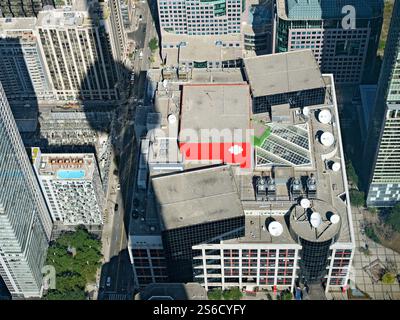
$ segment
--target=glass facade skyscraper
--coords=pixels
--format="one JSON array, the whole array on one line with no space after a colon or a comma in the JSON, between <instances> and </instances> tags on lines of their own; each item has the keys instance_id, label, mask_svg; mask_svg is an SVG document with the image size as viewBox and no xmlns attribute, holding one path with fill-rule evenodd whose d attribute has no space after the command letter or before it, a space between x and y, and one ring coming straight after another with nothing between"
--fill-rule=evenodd
<instances>
[{"instance_id":1,"label":"glass facade skyscraper","mask_svg":"<svg viewBox=\"0 0 400 320\"><path fill-rule=\"evenodd\" d=\"M375 60L383 18L383 0L277 0L275 52L286 52L305 49L311 49L323 73L334 73L335 82L341 84L356 84L361 82L364 76L368 77L370 68L364 67ZM354 7L356 14L355 28L344 28L342 24L346 14L341 11L346 6Z\"/></svg>"},{"instance_id":2,"label":"glass facade skyscraper","mask_svg":"<svg viewBox=\"0 0 400 320\"><path fill-rule=\"evenodd\" d=\"M45 262L47 249L52 229L52 221L28 157L19 134L3 89L0 83L0 275L14 298L40 297L42 289L42 268Z\"/></svg>"},{"instance_id":3,"label":"glass facade skyscraper","mask_svg":"<svg viewBox=\"0 0 400 320\"><path fill-rule=\"evenodd\" d=\"M393 13L384 55L384 60L379 80L374 110L371 119L369 135L365 147L365 156L367 167L365 171L367 174L368 189L367 206L383 207L392 206L400 201L400 140L399 136L400 130L400 1L397 0L393 9Z\"/></svg>"}]
</instances>

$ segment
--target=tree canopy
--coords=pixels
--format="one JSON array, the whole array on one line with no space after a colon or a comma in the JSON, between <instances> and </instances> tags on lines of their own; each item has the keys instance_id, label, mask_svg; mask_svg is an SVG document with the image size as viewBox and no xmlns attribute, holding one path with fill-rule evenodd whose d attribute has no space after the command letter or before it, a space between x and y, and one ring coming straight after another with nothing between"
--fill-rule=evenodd
<instances>
[{"instance_id":1,"label":"tree canopy","mask_svg":"<svg viewBox=\"0 0 400 320\"><path fill-rule=\"evenodd\" d=\"M51 243L48 251L46 264L54 266L56 273L56 289L48 292L44 299L67 300L76 300L85 299L85 287L87 283L95 281L95 277L97 269L101 264L101 241L91 234L83 227L78 227L75 232L68 232L63 234L55 241Z\"/></svg>"},{"instance_id":2,"label":"tree canopy","mask_svg":"<svg viewBox=\"0 0 400 320\"><path fill-rule=\"evenodd\" d=\"M351 189L349 192L350 200L351 204L358 207L363 206L365 203L365 197L364 192L355 189Z\"/></svg>"},{"instance_id":3,"label":"tree canopy","mask_svg":"<svg viewBox=\"0 0 400 320\"><path fill-rule=\"evenodd\" d=\"M283 300L292 300L293 296L293 294L288 290L286 290L282 292L280 296L280 299Z\"/></svg>"},{"instance_id":4,"label":"tree canopy","mask_svg":"<svg viewBox=\"0 0 400 320\"><path fill-rule=\"evenodd\" d=\"M222 290L218 288L208 291L208 298L211 300L240 300L240 299L243 295L241 291L238 287L234 287L223 291Z\"/></svg>"},{"instance_id":5,"label":"tree canopy","mask_svg":"<svg viewBox=\"0 0 400 320\"><path fill-rule=\"evenodd\" d=\"M243 295L241 291L238 287L234 287L227 290L224 290L224 292L222 294L224 298L224 300L240 300L240 299Z\"/></svg>"},{"instance_id":6,"label":"tree canopy","mask_svg":"<svg viewBox=\"0 0 400 320\"><path fill-rule=\"evenodd\" d=\"M396 276L392 273L389 272L385 273L382 277L382 283L387 284L394 284L396 279Z\"/></svg>"},{"instance_id":7,"label":"tree canopy","mask_svg":"<svg viewBox=\"0 0 400 320\"><path fill-rule=\"evenodd\" d=\"M396 204L391 210L388 217L387 222L392 228L398 232L400 232L400 203L398 204Z\"/></svg>"},{"instance_id":8,"label":"tree canopy","mask_svg":"<svg viewBox=\"0 0 400 320\"><path fill-rule=\"evenodd\" d=\"M209 299L212 300L221 300L222 296L222 290L217 288L218 289L214 289L207 292L209 293L207 294Z\"/></svg>"},{"instance_id":9,"label":"tree canopy","mask_svg":"<svg viewBox=\"0 0 400 320\"><path fill-rule=\"evenodd\" d=\"M346 162L346 168L347 176L350 181L353 185L358 186L359 180L358 176L353 165L351 161L350 160Z\"/></svg>"},{"instance_id":10,"label":"tree canopy","mask_svg":"<svg viewBox=\"0 0 400 320\"><path fill-rule=\"evenodd\" d=\"M149 47L152 52L156 51L158 48L158 42L157 38L153 37L155 38L152 38L149 42Z\"/></svg>"}]
</instances>

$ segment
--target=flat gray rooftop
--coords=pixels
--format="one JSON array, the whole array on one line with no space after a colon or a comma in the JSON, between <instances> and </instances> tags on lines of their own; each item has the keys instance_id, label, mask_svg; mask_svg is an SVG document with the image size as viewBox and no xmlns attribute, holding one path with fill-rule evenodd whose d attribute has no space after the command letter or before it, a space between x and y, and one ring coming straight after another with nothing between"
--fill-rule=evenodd
<instances>
[{"instance_id":1,"label":"flat gray rooftop","mask_svg":"<svg viewBox=\"0 0 400 320\"><path fill-rule=\"evenodd\" d=\"M207 300L207 294L205 289L198 283L186 283L188 284L180 283L152 283L143 289L140 293L135 296L135 300Z\"/></svg>"},{"instance_id":2,"label":"flat gray rooftop","mask_svg":"<svg viewBox=\"0 0 400 320\"><path fill-rule=\"evenodd\" d=\"M298 51L253 57L244 59L245 71L246 75L251 87L253 96L256 97L265 96L318 88L326 87L318 65L311 50L300 50Z\"/></svg>"},{"instance_id":3,"label":"flat gray rooftop","mask_svg":"<svg viewBox=\"0 0 400 320\"><path fill-rule=\"evenodd\" d=\"M208 35L207 37L195 35L172 34L167 32L163 32L162 37L162 43L166 44L186 42L186 46L181 46L179 49L175 47L173 48L162 48L163 56L167 56L167 64L176 64L177 62L198 61L223 61L239 59L243 57L241 34L217 35ZM240 43L239 47L234 46L232 47L228 46L224 47L222 45L218 46L214 43L218 41L230 43Z\"/></svg>"},{"instance_id":4,"label":"flat gray rooftop","mask_svg":"<svg viewBox=\"0 0 400 320\"><path fill-rule=\"evenodd\" d=\"M163 230L174 229L187 226L232 218L244 215L232 170L229 166L223 165L219 166L184 172L152 177L152 185Z\"/></svg>"},{"instance_id":5,"label":"flat gray rooftop","mask_svg":"<svg viewBox=\"0 0 400 320\"><path fill-rule=\"evenodd\" d=\"M332 99L332 78L324 75L324 80L327 85L327 99L325 105L309 106L309 114L305 120L307 124L309 133L309 147L311 151L311 164L306 166L293 166L281 167L277 165L261 167L252 173L236 177L244 211L264 215L268 213L272 214L277 211L289 213L290 223L285 223L284 227L291 227L296 234L310 241L321 242L336 236L338 242L349 243L353 240L350 208L348 204L349 198L346 203L343 197L347 197L347 182L341 136L336 103ZM301 209L297 201L289 198L287 182L293 177L300 179L311 175L315 176L317 189L317 199L312 200L312 210L321 214L323 222L318 230L312 229L308 220L302 219L306 216L296 220L294 216L300 216ZM274 198L256 201L253 180L255 176L262 175L267 176L274 176L276 187L276 194ZM316 137L321 132L330 132L334 138L334 143L330 146L323 145ZM329 110L332 116L330 123L322 123L317 119L321 109ZM326 217L330 212L340 215L340 225L329 226ZM329 168L329 162L336 162L340 164L340 170L334 171ZM269 240L262 231L260 234L267 243L276 239ZM257 229L257 223L254 223L252 229ZM306 192L301 196L306 198ZM256 237L253 241L260 241ZM290 239L286 237L282 241ZM253 234L258 235L255 230ZM270 139L271 135L265 140Z\"/></svg>"},{"instance_id":6,"label":"flat gray rooftop","mask_svg":"<svg viewBox=\"0 0 400 320\"><path fill-rule=\"evenodd\" d=\"M247 83L240 83L236 84L191 84L183 86L181 104L181 129L191 129L197 131L204 129L240 129L245 130L250 127L249 119L250 115L251 103L249 87Z\"/></svg>"},{"instance_id":7,"label":"flat gray rooftop","mask_svg":"<svg viewBox=\"0 0 400 320\"><path fill-rule=\"evenodd\" d=\"M271 216L257 215L252 216L247 214L245 221L245 236L236 240L240 243L251 243L258 242L262 243L281 244L296 244L296 243L290 234L288 226L286 224L284 215L275 215ZM271 221L278 221L283 227L283 231L281 235L277 236L272 236L268 230L268 219L271 219Z\"/></svg>"},{"instance_id":8,"label":"flat gray rooftop","mask_svg":"<svg viewBox=\"0 0 400 320\"><path fill-rule=\"evenodd\" d=\"M21 31L24 30L32 31L35 29L36 19L37 18L29 18L19 17L17 18L0 18L0 33L1 35L2 31L17 30Z\"/></svg>"}]
</instances>

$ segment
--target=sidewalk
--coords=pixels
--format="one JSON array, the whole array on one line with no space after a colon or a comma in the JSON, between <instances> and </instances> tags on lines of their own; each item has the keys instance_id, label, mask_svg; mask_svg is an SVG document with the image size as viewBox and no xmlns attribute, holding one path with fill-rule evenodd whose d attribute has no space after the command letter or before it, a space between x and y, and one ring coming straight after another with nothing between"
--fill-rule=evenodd
<instances>
[{"instance_id":1,"label":"sidewalk","mask_svg":"<svg viewBox=\"0 0 400 320\"><path fill-rule=\"evenodd\" d=\"M384 264L386 264L387 260L391 261L397 265L398 270L400 270L400 254L373 241L361 233L361 224L364 219L362 211L361 209L352 207L356 247L353 261L353 265L355 277L355 282L358 289L368 294L373 299L400 299L400 285L397 281L393 284L384 284L379 281L375 283L368 273L364 269L373 262L378 259ZM368 243L369 255L363 253L358 249L361 247L365 247L365 243Z\"/></svg>"},{"instance_id":2,"label":"sidewalk","mask_svg":"<svg viewBox=\"0 0 400 320\"><path fill-rule=\"evenodd\" d=\"M101 252L103 256L101 262L101 266L97 269L96 276L96 282L87 285L85 289L89 292L95 291L93 293L93 300L97 300L100 286L100 282L102 266L106 263L110 261L110 239L112 235L112 228L114 221L114 213L113 215L114 205L117 197L117 193L115 189L116 184L115 182L116 178L113 173L115 169L114 156L114 151L112 151L111 162L109 174L109 184L107 190L106 201L106 205L104 210L103 219L104 222L101 239L102 244L102 248Z\"/></svg>"}]
</instances>

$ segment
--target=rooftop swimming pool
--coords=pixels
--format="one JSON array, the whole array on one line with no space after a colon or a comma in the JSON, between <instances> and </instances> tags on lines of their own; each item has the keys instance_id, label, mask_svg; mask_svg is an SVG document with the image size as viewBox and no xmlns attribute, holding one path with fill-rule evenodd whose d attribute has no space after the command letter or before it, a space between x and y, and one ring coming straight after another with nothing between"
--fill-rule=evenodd
<instances>
[{"instance_id":1,"label":"rooftop swimming pool","mask_svg":"<svg viewBox=\"0 0 400 320\"><path fill-rule=\"evenodd\" d=\"M83 170L58 170L57 173L57 178L60 179L81 179L85 177L85 171Z\"/></svg>"}]
</instances>

